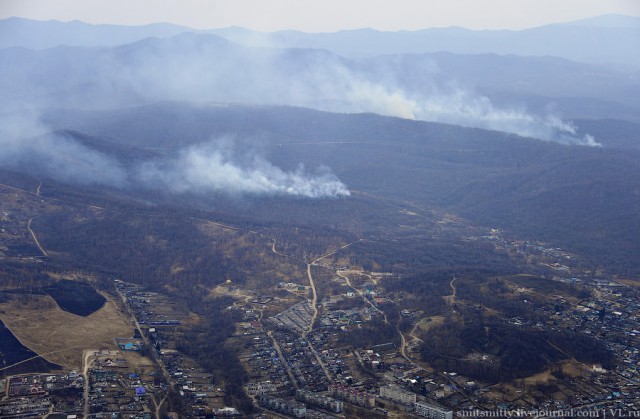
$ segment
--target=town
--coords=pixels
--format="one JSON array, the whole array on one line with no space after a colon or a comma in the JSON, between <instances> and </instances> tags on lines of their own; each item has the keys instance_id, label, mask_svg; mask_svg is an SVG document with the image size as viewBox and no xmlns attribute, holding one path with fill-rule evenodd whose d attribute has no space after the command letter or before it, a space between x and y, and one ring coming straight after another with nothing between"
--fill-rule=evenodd
<instances>
[{"instance_id":1,"label":"town","mask_svg":"<svg viewBox=\"0 0 640 419\"><path fill-rule=\"evenodd\" d=\"M528 308L519 316L508 316L484 304L479 295L472 298L455 290L469 279L453 277L448 284L451 289L442 313L433 316L404 306L404 292L389 292L383 284L396 279L393 273L367 271L323 255L313 262L330 274L331 291L314 302L315 284L302 276L291 282L279 282L271 289L249 290L228 280L216 287L215 294L229 296L234 302L225 309L240 319L224 344L236 353L246 374L243 391L251 398L257 416L322 418L337 417L413 417L452 418L455 414L478 411L530 411L534 409L588 411L603 409L640 409L640 307L637 282L586 269L576 255L541 243L504 238L501 231L493 228L484 235L470 236L463 240L488 243L503 254L531 267L529 273L495 279L493 285L506 299ZM165 293L154 292L124 279L112 278L115 298L128 316L134 332L131 336L112 336L113 346L83 350L81 370L3 375L0 379L0 416L10 418L33 417L65 418L163 418L177 408L187 417L222 417L242 415L226 397L225 382L184 351L183 330L199 322L186 304ZM562 333L568 331L602 341L616 360L612 367L568 359L535 376L496 383L467 377L459 371L435 369L421 358L421 346L431 327L441 324L444 318L458 318L464 310L486 314L511 327ZM352 338L362 330L391 329L393 333L372 344L360 345ZM23 225L5 214L3 238L7 240L31 239L9 233ZM496 361L489 355L475 352L467 361L490 365ZM29 250L33 256L9 255L22 263L39 263L36 249Z\"/></svg>"},{"instance_id":2,"label":"town","mask_svg":"<svg viewBox=\"0 0 640 419\"><path fill-rule=\"evenodd\" d=\"M366 289L360 296L370 304L350 304L358 308L340 308L358 296L349 288L342 296L323 301L319 326L307 334L311 318L309 302L304 300L271 317L263 318L262 312L272 300L258 298L228 308L242 311L243 320L229 341L234 347L242 348L239 357L250 377L244 388L259 409L285 416L315 418L366 415L370 417L416 417L451 418L454 412L497 409L510 410L541 408L549 410L574 409L637 409L640 405L640 307L632 285L610 279L566 277L555 277L561 283L579 283L589 291L589 296L573 302L563 295L550 295L537 310L546 321L533 324L526 318L505 319L512 324L560 331L570 330L596 337L605 342L618 361L614 369L608 370L599 365L573 365L550 383L531 383L526 392L511 385L486 385L452 371L436 371L421 362L414 346L400 347L392 342L359 348L344 343L343 336L364 323L383 319L377 306L387 297L383 289ZM28 374L5 377L0 383L0 411L3 417L96 417L146 418L159 417L161 407L172 389L181 398L191 417L237 416L240 412L225 404L221 386L193 360L176 349L175 330L186 319L169 297L144 290L138 285L115 279L117 290L137 325L135 336L114 338L118 350L99 349L85 354L84 374L73 371L55 374ZM534 390L537 385L555 385L564 398L545 398ZM125 356L129 351L148 356L147 365L131 365ZM416 323L421 319L404 310L402 316ZM524 288L518 290L523 296L535 291Z\"/></svg>"}]
</instances>

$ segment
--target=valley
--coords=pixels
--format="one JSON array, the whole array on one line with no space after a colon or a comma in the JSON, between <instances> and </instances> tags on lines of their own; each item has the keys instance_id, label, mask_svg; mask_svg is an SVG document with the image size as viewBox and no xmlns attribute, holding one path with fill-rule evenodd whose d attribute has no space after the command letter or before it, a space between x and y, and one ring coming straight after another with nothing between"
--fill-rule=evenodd
<instances>
[{"instance_id":1,"label":"valley","mask_svg":"<svg viewBox=\"0 0 640 419\"><path fill-rule=\"evenodd\" d=\"M158 208L121 212L121 201L108 198L97 205L47 195L46 182L40 196L18 186L3 186L4 206L3 265L22 271L20 287L5 281L0 317L27 347L66 370L84 371L84 390L66 412L84 411L88 416L117 408L96 400L98 384L133 374L145 396L133 395L140 404L126 408L156 416L174 408L192 415L260 409L288 414L306 405L307 413L319 417L366 408L379 415L433 407L448 410L530 409L543 404L550 409L579 409L583 406L614 406L637 398L637 334L628 332L636 315L634 283L591 268L582 256L540 243L509 238L502 229L484 229L454 215L414 207L396 210L403 224L392 231L381 225L378 235L343 233L282 225L252 226ZM33 291L68 279L97 287L108 301L88 316L62 312L52 297ZM111 262L109 238L124 223L131 241L117 244L126 252L140 240L147 244L138 259L146 274L136 274L133 265ZM212 251L218 252L217 265L237 256L239 248L246 259L241 268L230 265L217 277L201 259ZM81 235L58 243L55 237L82 225L94 225L91 231L101 237L99 246L91 247ZM504 347L468 346L465 339L478 333L477 327L486 330L488 342L503 342ZM146 266L165 251L173 252L172 263L153 273ZM37 249L24 256L10 251L34 245L36 234L47 255ZM187 242L198 243L199 234L207 245L186 253L175 252L175 244L188 251ZM538 352L547 344L543 357L519 361L531 347ZM422 256L440 254L437 259L423 260L415 270L416 245ZM66 213L66 221L47 228L47 219ZM225 364L212 363L208 350L217 351ZM328 398L320 400L304 391L325 391ZM17 377L5 366L2 372L9 382ZM198 282L187 288L178 285L186 280ZM555 332L574 333L570 341ZM219 330L211 341L211 326ZM124 342L132 342L132 349L124 350ZM298 402L287 401L296 391ZM84 250L75 252L75 239ZM116 319L117 328L106 327ZM41 403L38 395L29 403ZM625 326L615 326L617 317Z\"/></svg>"},{"instance_id":2,"label":"valley","mask_svg":"<svg viewBox=\"0 0 640 419\"><path fill-rule=\"evenodd\" d=\"M475 30L453 27L387 32L369 28L323 33L291 31L261 32L242 28L194 29L169 23L129 26L0 18L0 312L0 418L94 419L270 418L563 417L631 417L640 411L640 82L636 52L640 17L607 15L519 30Z\"/></svg>"}]
</instances>

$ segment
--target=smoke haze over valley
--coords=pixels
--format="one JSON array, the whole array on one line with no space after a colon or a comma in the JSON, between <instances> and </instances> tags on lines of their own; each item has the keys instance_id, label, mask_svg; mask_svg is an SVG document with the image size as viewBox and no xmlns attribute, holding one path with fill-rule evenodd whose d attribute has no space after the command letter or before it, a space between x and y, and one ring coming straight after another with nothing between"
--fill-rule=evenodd
<instances>
[{"instance_id":1,"label":"smoke haze over valley","mask_svg":"<svg viewBox=\"0 0 640 419\"><path fill-rule=\"evenodd\" d=\"M292 167L286 171L274 165L255 147L246 156L231 147L217 148L223 138L245 141L243 136L252 135L249 120L247 133L201 131L188 147L172 143L172 155L148 157L125 163L118 157L78 143L68 136L46 135L51 129L40 122L40 114L51 109L103 109L137 106L164 100L207 105L212 103L298 106L339 113L373 113L414 120L431 121L505 132L567 145L601 147L603 142L563 115L586 117L583 103L591 103L590 109L616 106L624 113L634 114L638 110L636 74L621 70L557 59L491 55L403 54L382 55L364 59L347 58L322 49L243 46L211 34L187 32L162 38L144 38L144 31L153 29L141 27L132 43L107 47L75 47L63 46L33 51L15 46L0 51L1 86L6 95L2 104L3 132L0 158L8 168L80 183L102 184L120 188L136 186L173 192L205 193L209 191L318 197L348 195L348 186L331 173L331 161L319 162L316 167ZM516 74L502 70L511 66L516 71L527 71L537 86L533 89L516 81ZM25 22L8 20L0 23L8 27ZM550 95L547 99L531 96L534 91ZM100 28L117 34L119 27ZM575 97L582 86L584 98ZM30 23L36 34L38 24ZM69 31L80 30L76 24Z\"/></svg>"},{"instance_id":2,"label":"smoke haze over valley","mask_svg":"<svg viewBox=\"0 0 640 419\"><path fill-rule=\"evenodd\" d=\"M488 42L472 54L452 46L455 31L407 32L356 31L332 34L260 33L237 29L201 31L166 24L133 28L10 19L0 22L0 32L7 32L5 48L0 49L0 86L5 95L0 105L2 124L0 162L5 169L80 185L100 185L125 191L207 197L211 195L320 198L353 197L353 191L390 191L381 185L396 184L395 194L408 184L393 159L385 163L361 150L352 155L354 147L390 147L397 159L414 159L404 150L407 146L427 150L444 147L466 154L454 158L435 155L415 166L417 186L426 202L465 211L475 200L459 196L488 172L463 177L461 167L530 167L535 196L571 185L568 172L543 181L538 166L567 164L553 159L539 157L504 163L504 155L520 156L522 148L558 144L569 160L587 158L580 148L633 150L640 148L634 136L640 113L640 83L634 62L620 62L630 45L619 42L637 28L637 17L606 16L536 30L494 33L504 44ZM588 40L580 38L586 26L599 41L611 46L583 61L560 44L556 45L563 56L536 56L520 44L525 35L543 45L552 37L576 40L586 52ZM434 161L451 163L451 158L463 166L445 168L456 175L446 182L439 171L432 167ZM380 45L379 53L355 54L366 45ZM303 107L335 113L337 119L324 113L301 114ZM434 52L433 39L452 52ZM487 34L468 31L463 34L471 40ZM596 181L596 174L585 174L584 182ZM370 119L365 113L391 117ZM382 170L369 172L375 161ZM447 126L423 124L418 121L436 122ZM617 51L616 59L602 51ZM455 125L476 129L460 131ZM511 53L502 56L508 43ZM390 127L398 124L398 136ZM432 132L448 132L441 138Z\"/></svg>"},{"instance_id":3,"label":"smoke haze over valley","mask_svg":"<svg viewBox=\"0 0 640 419\"><path fill-rule=\"evenodd\" d=\"M141 187L151 189L162 189L177 193L191 192L201 194L212 192L222 192L232 194L266 194L300 196L310 198L336 197L349 195L348 189L325 167L320 167L311 174L301 166L293 171L285 171L271 164L254 151L236 152L232 138L213 140L175 151L169 156L134 160L125 165L118 156L95 149L80 142L71 135L58 132L54 133L42 123L36 113L26 112L5 115L1 121L0 144L0 162L3 167L37 176L49 177L60 181L90 185L103 185L119 188Z\"/></svg>"},{"instance_id":4,"label":"smoke haze over valley","mask_svg":"<svg viewBox=\"0 0 640 419\"><path fill-rule=\"evenodd\" d=\"M3 0L0 13L0 63L0 416L200 418L221 417L276 417L349 418L493 416L495 412L532 412L529 416L596 416L604 412L640 412L640 159L640 13L634 0L455 0L377 2L218 0L91 0ZM27 18L83 18L95 23L31 20ZM204 21L254 25L247 27L192 24ZM518 19L511 25L499 25L504 14ZM414 26L443 19L444 27ZM135 22L151 23L125 27L114 23ZM336 25L347 30L316 32ZM451 26L469 21L474 29Z\"/></svg>"},{"instance_id":5,"label":"smoke haze over valley","mask_svg":"<svg viewBox=\"0 0 640 419\"><path fill-rule=\"evenodd\" d=\"M585 135L579 136L573 123L562 119L557 110L529 111L524 101L518 99L497 105L485 94L478 93L470 80L460 80L450 77L439 68L437 57L425 57L420 60L400 60L393 56L365 62L353 61L323 50L256 48L244 47L211 35L182 34L169 39L147 39L132 44L110 48L94 48L62 47L41 51L6 49L0 57L0 64L8 76L2 82L6 97L2 108L7 110L26 105L39 108L62 107L105 108L163 100L291 105L336 112L371 112L398 117L448 123L502 131L549 141L579 145L599 145L595 138Z\"/></svg>"},{"instance_id":6,"label":"smoke haze over valley","mask_svg":"<svg viewBox=\"0 0 640 419\"><path fill-rule=\"evenodd\" d=\"M487 88L479 92L475 81L456 71L450 72L449 57L438 55L392 55L363 60L344 58L326 50L242 46L210 34L183 33L169 38L150 38L115 47L58 47L41 50L9 48L0 51L0 68L5 76L0 82L5 93L2 109L3 128L1 160L6 167L83 184L102 184L120 188L128 187L163 188L168 191L205 193L211 191L320 197L348 195L348 187L331 173L331 162L321 162L318 167L297 168L285 171L269 162L254 149L249 155L242 155L228 147L220 149L213 145L221 141L202 131L196 145L175 149L173 155L125 164L116 156L92 149L66 136L47 134L51 130L40 122L40 113L57 108L105 109L164 101L211 103L252 103L258 105L291 105L335 112L357 113L368 112L408 119L431 121L495 130L567 145L602 146L589 132L580 133L575 123L563 119L557 106L528 110L526 95L496 104L489 96L498 85L486 78L488 68L472 76ZM624 78L614 72L600 69L591 75L592 88L616 83L624 87ZM586 63L565 69L576 74L595 67ZM637 102L620 97L621 106L636 106ZM531 65L544 71L544 64L532 60Z\"/></svg>"}]
</instances>

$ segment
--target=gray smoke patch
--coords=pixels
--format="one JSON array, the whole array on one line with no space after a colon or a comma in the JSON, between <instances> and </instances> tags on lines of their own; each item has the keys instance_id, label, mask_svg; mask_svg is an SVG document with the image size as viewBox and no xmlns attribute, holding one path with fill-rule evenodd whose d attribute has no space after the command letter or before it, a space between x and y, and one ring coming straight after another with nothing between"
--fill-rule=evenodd
<instances>
[{"instance_id":1,"label":"gray smoke patch","mask_svg":"<svg viewBox=\"0 0 640 419\"><path fill-rule=\"evenodd\" d=\"M228 46L210 51L196 42L195 47L189 43L181 44L181 60L157 56L149 52L136 58L136 75L131 80L144 80L144 83L131 82L132 89L141 97L153 92L154 97L172 100L232 102L302 106L326 111L351 113L368 112L389 116L452 124L500 131L569 145L600 146L592 136L578 137L574 126L556 115L535 115L522 108L495 106L488 97L475 93L470 87L463 87L439 73L436 64L423 63L422 67L412 69L411 80L400 80L403 70L390 65L380 67L371 73L355 63L325 51L258 48L238 49ZM188 52L188 48L196 48L192 55Z\"/></svg>"},{"instance_id":2,"label":"gray smoke patch","mask_svg":"<svg viewBox=\"0 0 640 419\"><path fill-rule=\"evenodd\" d=\"M188 193L204 194L212 192L220 192L237 195L246 194L297 196L311 198L323 198L349 196L349 190L328 168L322 167L310 173L301 167L294 171L285 171L267 161L256 152L237 152L231 141L227 140L192 147L179 151L176 157L153 161L144 161L126 165L115 157L95 150L68 136L50 133L49 128L42 124L34 110L0 115L0 167L34 175L51 178L64 182L85 185L103 185L124 189L132 187L147 189L163 189L173 193Z\"/></svg>"},{"instance_id":3,"label":"gray smoke patch","mask_svg":"<svg viewBox=\"0 0 640 419\"><path fill-rule=\"evenodd\" d=\"M413 105L413 114L416 119L437 121L471 127L495 130L516 134L524 137L528 137L570 145L601 147L602 145L596 142L593 136L588 134L583 137L577 136L577 128L569 121L565 121L553 114L542 116L532 114L523 109L512 108L508 109L498 108L485 96L474 94L462 89L457 89L446 94L435 94L421 99L410 101Z\"/></svg>"},{"instance_id":4,"label":"gray smoke patch","mask_svg":"<svg viewBox=\"0 0 640 419\"><path fill-rule=\"evenodd\" d=\"M299 106L334 112L370 112L392 116L496 130L566 144L592 146L600 145L590 136L578 137L574 126L553 113L536 115L521 107L495 105L488 97L475 93L472 86L462 86L438 70L437 63L427 60L396 60L382 57L375 61L358 62L340 57L327 51L303 49L249 48L214 37L184 34L167 40L149 39L132 44L107 49L63 48L18 54L14 51L0 51L0 63L5 53L5 65L11 69L4 78L0 78L0 87L6 97L0 104L0 109L14 108L16 103L28 101L31 106L105 109L166 100L171 101L269 104Z\"/></svg>"},{"instance_id":5,"label":"gray smoke patch","mask_svg":"<svg viewBox=\"0 0 640 419\"><path fill-rule=\"evenodd\" d=\"M335 60L330 60L323 63L316 63L305 77L292 81L287 90L288 100L297 105L306 106L328 111L349 112L371 112L389 116L459 125L468 127L495 130L568 145L591 146L602 147L591 135L577 136L577 129L571 122L562 120L559 116L552 114L542 116L533 114L522 108L506 108L495 106L489 98L457 85L454 81L436 83L427 75L426 80L422 87L409 93L396 82L392 72L388 72L371 79L358 74Z\"/></svg>"},{"instance_id":6,"label":"gray smoke patch","mask_svg":"<svg viewBox=\"0 0 640 419\"><path fill-rule=\"evenodd\" d=\"M117 159L92 149L78 142L64 136L51 133L49 129L40 123L37 115L33 110L0 115L0 167L22 172L26 172L38 176L49 177L60 181L76 183L85 185L92 184L97 184L121 187L125 187L127 183L127 172Z\"/></svg>"},{"instance_id":7,"label":"gray smoke patch","mask_svg":"<svg viewBox=\"0 0 640 419\"><path fill-rule=\"evenodd\" d=\"M227 142L216 142L208 144L193 146L181 151L177 157L171 159L144 163L139 169L136 176L141 183L150 187L166 189L178 193L190 192L195 193L222 192L234 194L282 195L318 198L349 196L350 192L340 180L325 167L321 167L313 173L306 172L302 166L294 171L285 171L272 164L259 155L244 156L242 163L234 154L234 147Z\"/></svg>"}]
</instances>

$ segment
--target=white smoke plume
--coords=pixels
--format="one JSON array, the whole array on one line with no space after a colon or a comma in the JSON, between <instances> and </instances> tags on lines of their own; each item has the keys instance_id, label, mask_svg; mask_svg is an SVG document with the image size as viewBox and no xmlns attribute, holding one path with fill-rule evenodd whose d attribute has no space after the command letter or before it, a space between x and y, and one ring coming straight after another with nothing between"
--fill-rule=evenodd
<instances>
[{"instance_id":1,"label":"white smoke plume","mask_svg":"<svg viewBox=\"0 0 640 419\"><path fill-rule=\"evenodd\" d=\"M469 127L496 130L569 145L600 146L591 135L581 138L576 135L576 126L552 114L542 116L533 114L522 108L503 108L495 106L488 97L475 93L469 88L462 88L452 80L434 81L437 68L428 68L420 78L424 83L416 90L406 90L396 79L398 75L393 68L384 69L381 74L367 74L341 58L321 51L310 53L301 60L305 66L296 61L289 50L261 50L261 55L247 63L242 67L257 68L258 72L239 69L233 70L237 56L227 61L212 63L210 68L202 68L203 63L193 64L182 78L164 77L179 85L172 85L172 93L195 91L196 97L223 101L256 102L301 106L334 112L369 112L404 118L455 124ZM188 85L180 80L192 80Z\"/></svg>"},{"instance_id":2,"label":"white smoke plume","mask_svg":"<svg viewBox=\"0 0 640 419\"><path fill-rule=\"evenodd\" d=\"M555 115L537 116L520 109L500 109L493 105L489 98L481 95L476 95L461 89L457 89L445 95L433 95L420 101L415 101L414 115L416 119L427 120L449 123L478 128L491 129L563 144L589 146L601 146L592 136L587 134L583 138L577 137L577 128L570 122L564 121Z\"/></svg>"},{"instance_id":3,"label":"white smoke plume","mask_svg":"<svg viewBox=\"0 0 640 419\"><path fill-rule=\"evenodd\" d=\"M263 195L282 195L318 198L349 196L350 192L340 180L324 166L313 174L305 172L304 168L300 167L295 171L284 171L258 155L243 158L246 162L240 163L234 155L233 147L226 142L214 142L209 144L193 146L181 151L177 157L169 160L148 162L140 167L137 176L143 184L166 188L174 192L188 192L205 193L210 192L247 193Z\"/></svg>"},{"instance_id":4,"label":"white smoke plume","mask_svg":"<svg viewBox=\"0 0 640 419\"><path fill-rule=\"evenodd\" d=\"M35 101L39 107L112 108L163 100L250 103L303 106L332 112L373 112L378 114L497 130L543 140L575 145L600 146L592 136L579 137L574 126L554 114L536 115L523 108L497 106L487 97L459 85L438 70L437 63L423 60L418 63L382 58L376 61L358 62L340 57L327 51L244 47L215 37L185 34L166 40L149 40L97 52L87 49L61 49L63 55L48 51L42 59L27 61L0 80L0 89L5 91L7 100L0 102L0 109L9 108L24 100ZM11 62L21 59L19 55L6 61ZM24 91L31 92L27 99ZM28 54L39 56L35 51Z\"/></svg>"},{"instance_id":5,"label":"white smoke plume","mask_svg":"<svg viewBox=\"0 0 640 419\"><path fill-rule=\"evenodd\" d=\"M236 153L230 140L218 141L181 150L176 157L158 161L139 162L128 167L114 157L95 150L68 136L60 134L52 134L47 126L41 123L35 110L0 115L0 167L28 173L37 176L51 177L60 181L89 185L93 184L124 188L133 186L145 188L162 188L174 193L197 193L222 192L230 194L249 194L295 196L314 198L349 196L349 190L328 168L322 167L313 173L306 172L302 166L295 171L285 171L272 164L255 152L242 156Z\"/></svg>"},{"instance_id":6,"label":"white smoke plume","mask_svg":"<svg viewBox=\"0 0 640 419\"><path fill-rule=\"evenodd\" d=\"M443 123L494 130L570 145L593 146L602 147L589 133L582 138L577 135L577 129L571 122L565 121L553 114L542 116L531 114L524 109L496 107L488 97L457 86L452 81L440 86L429 83L420 90L408 93L394 82L392 75L387 74L383 82L377 82L356 74L336 61L329 61L323 66L315 66L308 76L310 80L303 79L289 89L289 100L301 106L308 106L330 111L355 112L371 112L389 116Z\"/></svg>"},{"instance_id":7,"label":"white smoke plume","mask_svg":"<svg viewBox=\"0 0 640 419\"><path fill-rule=\"evenodd\" d=\"M127 180L127 173L118 160L64 136L51 133L50 129L40 122L36 112L32 110L24 110L8 114L0 115L0 167L18 171L24 171L37 176L46 176L62 181L69 181L81 184L98 184L122 187L126 186Z\"/></svg>"}]
</instances>

